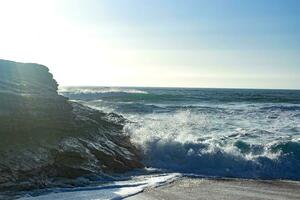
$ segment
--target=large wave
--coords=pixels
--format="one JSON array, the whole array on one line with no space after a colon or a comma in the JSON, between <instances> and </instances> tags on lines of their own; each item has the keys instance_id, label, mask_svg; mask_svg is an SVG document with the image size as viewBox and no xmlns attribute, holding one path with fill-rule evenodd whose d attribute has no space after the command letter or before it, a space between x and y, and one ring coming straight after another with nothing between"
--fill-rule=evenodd
<instances>
[{"instance_id":1,"label":"large wave","mask_svg":"<svg viewBox=\"0 0 300 200\"><path fill-rule=\"evenodd\" d=\"M230 131L224 129L222 134L217 133L222 131L223 124L217 121L212 122L210 118L206 115L192 112L188 110L176 112L172 115L168 114L152 115L149 116L138 123L130 123L125 128L127 133L131 135L132 141L140 147L144 152L144 162L148 166L187 173L195 173L204 175L215 176L274 179L275 178L300 180L300 137L279 137L274 140L264 140L262 134L268 134L273 135L276 133L256 128L245 130L240 128Z\"/></svg>"}]
</instances>

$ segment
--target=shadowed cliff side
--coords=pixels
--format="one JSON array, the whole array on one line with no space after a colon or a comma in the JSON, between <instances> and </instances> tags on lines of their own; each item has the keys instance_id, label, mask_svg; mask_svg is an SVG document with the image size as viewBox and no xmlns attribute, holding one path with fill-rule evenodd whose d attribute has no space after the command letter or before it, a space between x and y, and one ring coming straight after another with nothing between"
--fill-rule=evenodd
<instances>
[{"instance_id":1,"label":"shadowed cliff side","mask_svg":"<svg viewBox=\"0 0 300 200\"><path fill-rule=\"evenodd\" d=\"M103 175L144 167L139 161L139 154L137 150L131 143L128 136L123 135L123 126L126 121L123 117L112 113L103 113L73 102L69 102L66 98L57 94L57 84L50 73L47 67L41 65L0 60L0 175L0 191L31 189L57 185L56 180L60 178L74 178L89 174Z\"/></svg>"}]
</instances>

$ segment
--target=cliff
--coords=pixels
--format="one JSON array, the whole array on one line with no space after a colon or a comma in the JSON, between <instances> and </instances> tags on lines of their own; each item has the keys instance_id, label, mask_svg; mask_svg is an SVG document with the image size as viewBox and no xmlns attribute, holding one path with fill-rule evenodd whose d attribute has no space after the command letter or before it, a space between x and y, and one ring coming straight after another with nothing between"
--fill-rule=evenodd
<instances>
[{"instance_id":1,"label":"cliff","mask_svg":"<svg viewBox=\"0 0 300 200\"><path fill-rule=\"evenodd\" d=\"M82 176L91 175L105 176L114 173L142 167L137 150L131 143L128 136L123 135L123 127L126 120L121 116L111 113L103 113L73 102L62 96L58 95L57 90L58 85L49 72L48 67L36 64L11 62L13 61L0 60L0 175L0 191L12 190L19 190L54 186L62 183L56 180L67 179L71 179Z\"/></svg>"}]
</instances>

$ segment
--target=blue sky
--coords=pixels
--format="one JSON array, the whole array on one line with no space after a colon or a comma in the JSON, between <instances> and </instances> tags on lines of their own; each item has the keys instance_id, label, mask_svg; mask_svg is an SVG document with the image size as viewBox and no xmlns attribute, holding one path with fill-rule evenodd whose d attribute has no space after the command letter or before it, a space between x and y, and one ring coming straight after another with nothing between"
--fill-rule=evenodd
<instances>
[{"instance_id":1,"label":"blue sky","mask_svg":"<svg viewBox=\"0 0 300 200\"><path fill-rule=\"evenodd\" d=\"M249 1L235 0L121 0L46 0L42 1L34 0L29 0L25 3L20 0L0 0L0 21L4 30L0 34L0 57L3 58L29 62L37 62L47 65L61 85L153 86L196 87L212 87L259 88L300 88L300 1L294 0L253 0Z\"/></svg>"}]
</instances>

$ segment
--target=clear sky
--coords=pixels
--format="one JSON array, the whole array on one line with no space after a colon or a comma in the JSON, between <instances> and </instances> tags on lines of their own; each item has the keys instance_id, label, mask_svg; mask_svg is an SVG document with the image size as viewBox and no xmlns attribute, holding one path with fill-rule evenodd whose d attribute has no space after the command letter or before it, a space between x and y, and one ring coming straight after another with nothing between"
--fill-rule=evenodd
<instances>
[{"instance_id":1,"label":"clear sky","mask_svg":"<svg viewBox=\"0 0 300 200\"><path fill-rule=\"evenodd\" d=\"M139 0L25 0L0 0L0 58L18 61L40 63L48 66L60 85L139 86L204 87L265 88L295 88L300 89L300 0Z\"/></svg>"}]
</instances>

